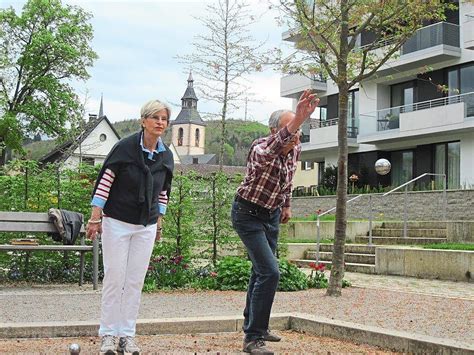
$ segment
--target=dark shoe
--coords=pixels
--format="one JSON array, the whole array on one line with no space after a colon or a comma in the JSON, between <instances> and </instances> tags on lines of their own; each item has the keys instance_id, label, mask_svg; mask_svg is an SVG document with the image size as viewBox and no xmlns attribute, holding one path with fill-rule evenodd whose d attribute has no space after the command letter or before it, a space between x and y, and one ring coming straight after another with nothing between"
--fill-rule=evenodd
<instances>
[{"instance_id":1,"label":"dark shoe","mask_svg":"<svg viewBox=\"0 0 474 355\"><path fill-rule=\"evenodd\" d=\"M243 347L243 352L249 353L273 355L275 353L267 348L266 349L265 343L263 339L257 339L248 342L244 340Z\"/></svg>"},{"instance_id":2,"label":"dark shoe","mask_svg":"<svg viewBox=\"0 0 474 355\"><path fill-rule=\"evenodd\" d=\"M274 342L278 342L281 341L282 338L276 334L271 332L272 331L268 330L267 334L264 335L263 338L264 341Z\"/></svg>"}]
</instances>

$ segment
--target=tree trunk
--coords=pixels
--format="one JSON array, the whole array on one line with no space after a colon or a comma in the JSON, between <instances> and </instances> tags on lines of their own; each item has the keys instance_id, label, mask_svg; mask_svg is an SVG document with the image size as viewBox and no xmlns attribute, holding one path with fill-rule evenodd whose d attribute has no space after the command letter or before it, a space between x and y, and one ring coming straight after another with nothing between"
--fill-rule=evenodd
<instances>
[{"instance_id":1,"label":"tree trunk","mask_svg":"<svg viewBox=\"0 0 474 355\"><path fill-rule=\"evenodd\" d=\"M220 146L219 163L219 171L222 172L223 170L224 148L226 132L225 128L227 111L229 83L229 52L228 43L229 9L229 0L225 0L225 25L223 33L224 37L225 54L224 81L223 105L222 109L221 136Z\"/></svg>"},{"instance_id":2,"label":"tree trunk","mask_svg":"<svg viewBox=\"0 0 474 355\"><path fill-rule=\"evenodd\" d=\"M226 122L227 104L228 84L227 79L224 86L224 99L222 111L221 124L221 138L220 142L219 163L219 170L221 173L223 169L224 149L225 142L226 128Z\"/></svg>"},{"instance_id":3,"label":"tree trunk","mask_svg":"<svg viewBox=\"0 0 474 355\"><path fill-rule=\"evenodd\" d=\"M347 137L347 114L348 92L347 88L343 89L339 88L339 109L338 132L338 136L339 154L338 159L337 182L336 220L335 225L334 247L332 255L332 265L329 286L327 291L327 295L332 296L341 296L342 282L344 274L344 256L347 218L346 213L347 191L347 162L348 158Z\"/></svg>"},{"instance_id":4,"label":"tree trunk","mask_svg":"<svg viewBox=\"0 0 474 355\"><path fill-rule=\"evenodd\" d=\"M0 166L4 166L6 163L6 149L5 147L1 149L0 160Z\"/></svg>"},{"instance_id":5,"label":"tree trunk","mask_svg":"<svg viewBox=\"0 0 474 355\"><path fill-rule=\"evenodd\" d=\"M341 0L341 31L340 60L338 60L338 80L339 98L338 141L339 153L338 157L337 188L336 215L334 245L332 256L332 264L330 278L327 293L328 296L341 296L342 282L344 274L344 255L347 220L346 212L347 192L347 164L348 158L347 135L348 87L347 81L348 35L348 15L347 0Z\"/></svg>"}]
</instances>

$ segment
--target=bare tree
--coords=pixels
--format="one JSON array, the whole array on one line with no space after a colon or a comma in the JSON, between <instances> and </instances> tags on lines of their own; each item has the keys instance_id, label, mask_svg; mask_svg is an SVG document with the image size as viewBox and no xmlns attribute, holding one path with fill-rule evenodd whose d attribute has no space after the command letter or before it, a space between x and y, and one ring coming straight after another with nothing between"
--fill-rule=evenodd
<instances>
[{"instance_id":1,"label":"bare tree","mask_svg":"<svg viewBox=\"0 0 474 355\"><path fill-rule=\"evenodd\" d=\"M206 17L198 18L208 33L196 36L191 45L195 48L191 54L177 57L193 70L197 77L199 84L197 88L203 98L222 105L219 115L221 119L221 135L219 161L220 171L222 169L226 137L226 119L232 110L238 107L239 103L243 102L248 94L248 90L245 86L245 76L256 71L260 71L263 54L261 50L263 43L257 43L249 33L249 28L257 19L250 10L249 4L244 0L217 0L214 4L206 5Z\"/></svg>"},{"instance_id":2,"label":"bare tree","mask_svg":"<svg viewBox=\"0 0 474 355\"><path fill-rule=\"evenodd\" d=\"M379 69L391 58L395 57L401 47L426 20L438 21L444 18L444 8L451 6L438 0L413 1L409 0L329 0L280 0L278 6L282 10L297 41L298 54L293 56L283 65L284 71L305 74L321 73L332 80L337 86L339 91L338 144L338 166L335 237L330 282L327 294L331 296L341 296L342 281L344 273L344 254L346 231L347 173L348 150L347 139L348 94L350 89L376 74ZM363 47L357 44L362 34L370 34L372 41Z\"/></svg>"}]
</instances>

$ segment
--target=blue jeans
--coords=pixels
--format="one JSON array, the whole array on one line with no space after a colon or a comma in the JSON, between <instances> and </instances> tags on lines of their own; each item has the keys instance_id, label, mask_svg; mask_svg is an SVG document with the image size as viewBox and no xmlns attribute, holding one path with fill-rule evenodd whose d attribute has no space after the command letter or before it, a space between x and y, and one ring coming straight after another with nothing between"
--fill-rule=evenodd
<instances>
[{"instance_id":1,"label":"blue jeans","mask_svg":"<svg viewBox=\"0 0 474 355\"><path fill-rule=\"evenodd\" d=\"M239 202L234 202L232 208L231 216L233 226L246 248L252 263L252 269L247 292L246 305L244 312L244 324L243 328L245 335L245 340L249 341L261 338L267 333L271 310L280 277L278 262L275 253L278 240L279 226L281 210L277 209L272 212L266 210L250 207Z\"/></svg>"}]
</instances>

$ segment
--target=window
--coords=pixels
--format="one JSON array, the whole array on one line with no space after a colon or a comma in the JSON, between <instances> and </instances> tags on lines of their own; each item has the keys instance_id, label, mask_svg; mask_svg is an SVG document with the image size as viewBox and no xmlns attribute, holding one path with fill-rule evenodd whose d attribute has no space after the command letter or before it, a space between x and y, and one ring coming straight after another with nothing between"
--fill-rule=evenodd
<instances>
[{"instance_id":1,"label":"window","mask_svg":"<svg viewBox=\"0 0 474 355\"><path fill-rule=\"evenodd\" d=\"M301 170L303 171L307 170L311 170L313 167L313 163L310 161L301 161Z\"/></svg>"},{"instance_id":2,"label":"window","mask_svg":"<svg viewBox=\"0 0 474 355\"><path fill-rule=\"evenodd\" d=\"M448 96L452 96L474 92L474 64L470 63L453 69L450 69L447 73ZM466 108L466 116L470 117L474 116L474 100L471 94L463 97L462 101L465 102ZM458 102L459 98L453 98L449 100L452 104Z\"/></svg>"},{"instance_id":3,"label":"window","mask_svg":"<svg viewBox=\"0 0 474 355\"><path fill-rule=\"evenodd\" d=\"M325 167L325 163L324 161L322 162L318 162L318 185L321 185L323 182Z\"/></svg>"},{"instance_id":4,"label":"window","mask_svg":"<svg viewBox=\"0 0 474 355\"><path fill-rule=\"evenodd\" d=\"M178 133L178 146L182 146L183 144L183 140L184 132L183 128L179 128Z\"/></svg>"},{"instance_id":5,"label":"window","mask_svg":"<svg viewBox=\"0 0 474 355\"><path fill-rule=\"evenodd\" d=\"M200 139L200 130L198 129L196 129L195 134L195 146L198 147L199 147Z\"/></svg>"},{"instance_id":6,"label":"window","mask_svg":"<svg viewBox=\"0 0 474 355\"><path fill-rule=\"evenodd\" d=\"M391 186L396 187L412 179L413 179L413 151L399 151L397 152L392 152L391 157L392 168L391 175ZM410 189L413 187L411 183L408 187Z\"/></svg>"},{"instance_id":7,"label":"window","mask_svg":"<svg viewBox=\"0 0 474 355\"><path fill-rule=\"evenodd\" d=\"M100 134L99 139L102 143L103 142L106 141L107 137L106 134Z\"/></svg>"},{"instance_id":8,"label":"window","mask_svg":"<svg viewBox=\"0 0 474 355\"><path fill-rule=\"evenodd\" d=\"M348 115L347 119L348 129L348 136L351 138L356 138L358 133L359 119L359 89L349 92L348 101Z\"/></svg>"},{"instance_id":9,"label":"window","mask_svg":"<svg viewBox=\"0 0 474 355\"><path fill-rule=\"evenodd\" d=\"M452 189L460 188L460 141L454 142L435 144L434 155L435 153L434 162L434 172L438 174L446 174L447 180L447 188ZM437 175L435 178L437 189L443 189L443 177Z\"/></svg>"}]
</instances>

